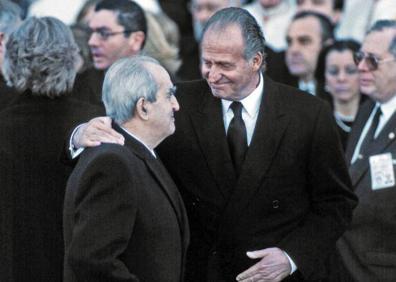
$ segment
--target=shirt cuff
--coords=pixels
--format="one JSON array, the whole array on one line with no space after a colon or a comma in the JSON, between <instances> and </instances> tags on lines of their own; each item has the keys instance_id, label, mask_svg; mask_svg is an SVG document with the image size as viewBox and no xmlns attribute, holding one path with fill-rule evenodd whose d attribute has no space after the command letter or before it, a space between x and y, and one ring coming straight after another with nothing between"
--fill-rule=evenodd
<instances>
[{"instance_id":1,"label":"shirt cuff","mask_svg":"<svg viewBox=\"0 0 396 282\"><path fill-rule=\"evenodd\" d=\"M82 147L77 149L74 145L73 143L73 139L77 130L84 124L80 124L80 125L76 127L73 131L71 135L71 137L69 141L69 150L71 157L71 159L75 159L76 158L83 152L85 148Z\"/></svg>"},{"instance_id":2,"label":"shirt cuff","mask_svg":"<svg viewBox=\"0 0 396 282\"><path fill-rule=\"evenodd\" d=\"M287 253L283 251L289 261L289 262L291 266L291 270L290 275L294 273L297 269L297 267L293 260L291 259Z\"/></svg>"}]
</instances>

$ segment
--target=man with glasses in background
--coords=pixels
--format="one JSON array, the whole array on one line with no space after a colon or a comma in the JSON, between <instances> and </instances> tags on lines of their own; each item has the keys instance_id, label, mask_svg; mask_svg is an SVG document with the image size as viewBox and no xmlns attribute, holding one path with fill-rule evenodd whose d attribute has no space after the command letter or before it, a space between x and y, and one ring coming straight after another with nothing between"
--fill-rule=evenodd
<instances>
[{"instance_id":1,"label":"man with glasses in background","mask_svg":"<svg viewBox=\"0 0 396 282\"><path fill-rule=\"evenodd\" d=\"M79 75L76 79L76 85L77 93L84 93L84 97L77 97L92 103L102 105L101 98L101 89L105 71L117 60L121 58L133 56L139 54L144 46L147 30L147 26L144 12L140 6L134 2L129 0L104 0L95 5L95 11L89 23L89 31L91 34L88 44L91 50L93 61L94 69L90 69Z\"/></svg>"},{"instance_id":2,"label":"man with glasses in background","mask_svg":"<svg viewBox=\"0 0 396 282\"><path fill-rule=\"evenodd\" d=\"M360 52L355 53L355 59L360 76L360 84L361 92L372 98L362 106L354 124L347 149L347 158L353 186L356 194L359 198L359 204L354 212L352 224L338 242L338 249L344 264L341 276L336 281L395 281L396 275L396 200L395 172L394 167L396 159L396 21L378 21L368 32L364 40Z\"/></svg>"}]
</instances>

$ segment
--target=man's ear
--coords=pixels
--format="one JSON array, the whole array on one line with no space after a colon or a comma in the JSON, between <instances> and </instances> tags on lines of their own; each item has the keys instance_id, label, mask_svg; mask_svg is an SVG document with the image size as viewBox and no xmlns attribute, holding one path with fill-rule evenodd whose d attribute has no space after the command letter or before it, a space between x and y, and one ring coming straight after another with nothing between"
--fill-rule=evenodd
<instances>
[{"instance_id":1,"label":"man's ear","mask_svg":"<svg viewBox=\"0 0 396 282\"><path fill-rule=\"evenodd\" d=\"M142 96L137 102L136 104L135 111L134 115L141 119L146 120L148 120L148 113L147 106L147 102Z\"/></svg>"},{"instance_id":2,"label":"man's ear","mask_svg":"<svg viewBox=\"0 0 396 282\"><path fill-rule=\"evenodd\" d=\"M2 32L0 32L0 53L3 53L4 52L5 44L5 34Z\"/></svg>"},{"instance_id":3,"label":"man's ear","mask_svg":"<svg viewBox=\"0 0 396 282\"><path fill-rule=\"evenodd\" d=\"M258 71L262 67L264 59L264 54L260 53L262 52L257 52L251 60L253 68L254 68L254 71Z\"/></svg>"},{"instance_id":4,"label":"man's ear","mask_svg":"<svg viewBox=\"0 0 396 282\"><path fill-rule=\"evenodd\" d=\"M136 54L140 52L142 48L144 40L145 40L145 34L141 31L135 31L137 32L133 32L130 34L129 43L131 50L132 51Z\"/></svg>"}]
</instances>

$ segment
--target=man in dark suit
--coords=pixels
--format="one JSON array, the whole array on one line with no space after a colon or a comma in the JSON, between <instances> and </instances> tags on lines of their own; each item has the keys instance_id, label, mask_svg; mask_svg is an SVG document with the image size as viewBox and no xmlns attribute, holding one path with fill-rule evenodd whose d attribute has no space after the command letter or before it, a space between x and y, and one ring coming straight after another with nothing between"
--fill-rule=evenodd
<instances>
[{"instance_id":1,"label":"man in dark suit","mask_svg":"<svg viewBox=\"0 0 396 282\"><path fill-rule=\"evenodd\" d=\"M287 32L287 36L286 40L288 44L285 59L289 71L295 78L288 81L281 81L291 85L297 87L301 90L306 91L331 103L331 97L328 93L324 92L324 87L323 82L315 80L315 72L320 51L325 46L333 41L333 26L329 18L319 13L311 11L301 11L295 15L290 24Z\"/></svg>"},{"instance_id":2,"label":"man in dark suit","mask_svg":"<svg viewBox=\"0 0 396 282\"><path fill-rule=\"evenodd\" d=\"M133 1L127 0L103 0L96 4L94 13L89 23L89 27L91 34L88 43L91 51L94 67L87 70L80 74L76 77L75 90L81 95L74 97L86 101L95 104L102 105L101 96L102 85L105 71L118 59L138 55L144 46L147 30L147 26L144 12L140 6Z\"/></svg>"},{"instance_id":3,"label":"man in dark suit","mask_svg":"<svg viewBox=\"0 0 396 282\"><path fill-rule=\"evenodd\" d=\"M174 95L174 88L167 72L154 59L139 56L135 58L125 59L115 63L107 72L104 83L103 98L107 114L114 120L114 129L125 137L125 146L114 144L106 144L86 150L81 157L68 182L65 198L64 213L64 228L65 246L64 281L126 281L169 282L182 281L189 233L186 213L180 196L175 185L153 150L164 139L175 131L174 112L180 108Z\"/></svg>"},{"instance_id":4,"label":"man in dark suit","mask_svg":"<svg viewBox=\"0 0 396 282\"><path fill-rule=\"evenodd\" d=\"M3 71L4 77L13 88L11 95L15 96L7 106L0 111L0 149L5 152L0 158L7 166L6 170L0 169L0 194L2 199L0 205L1 222L0 231L0 282L47 281L62 281L64 250L62 224L62 213L64 190L71 168L61 163L59 159L66 136L71 128L84 121L103 113L100 108L72 99L70 93L76 73L76 66L78 62L78 48L68 27L59 20L51 17L36 18L32 17L25 20L19 28L9 35L6 46L7 51L4 57Z\"/></svg>"},{"instance_id":5,"label":"man in dark suit","mask_svg":"<svg viewBox=\"0 0 396 282\"><path fill-rule=\"evenodd\" d=\"M354 124L347 149L347 159L350 164L349 168L354 190L359 198L359 203L353 215L352 224L341 238L337 245L348 273L339 281L395 281L396 277L396 201L396 190L394 169L396 148L396 95L396 21L379 21L370 30L366 36L360 51L354 56L360 75L361 91L372 98L363 104Z\"/></svg>"},{"instance_id":6,"label":"man in dark suit","mask_svg":"<svg viewBox=\"0 0 396 282\"><path fill-rule=\"evenodd\" d=\"M350 220L356 199L350 190L350 183L340 143L329 107L325 102L298 90L274 82L261 73L264 62L264 40L261 30L252 16L243 9L227 8L216 13L207 23L201 45L202 53L202 73L206 81L186 82L177 86L181 108L176 117L177 132L159 146L159 153L181 192L188 212L191 230L191 243L187 257L186 281L282 281L302 281L319 280L326 276L325 262L330 252L335 251L335 242L344 231ZM77 147L91 145L108 139L110 135L99 136L96 129L103 126L103 119L95 129L92 124L82 130L74 140Z\"/></svg>"}]
</instances>

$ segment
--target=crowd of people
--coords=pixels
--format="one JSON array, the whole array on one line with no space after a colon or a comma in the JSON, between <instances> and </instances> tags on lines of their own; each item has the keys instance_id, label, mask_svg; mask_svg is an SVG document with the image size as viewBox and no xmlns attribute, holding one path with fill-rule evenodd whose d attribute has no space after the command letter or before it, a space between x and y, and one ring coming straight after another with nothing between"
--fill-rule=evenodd
<instances>
[{"instance_id":1,"label":"crowd of people","mask_svg":"<svg viewBox=\"0 0 396 282\"><path fill-rule=\"evenodd\" d=\"M343 0L206 0L176 1L138 0L28 0L22 1L0 0L0 247L0 282L49 281L71 281L225 282L294 281L351 282L396 281L396 184L393 154L396 150L396 1L390 0Z\"/></svg>"}]
</instances>

